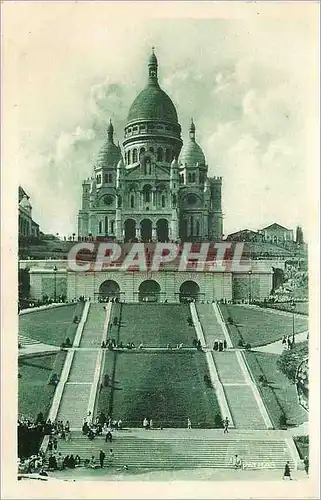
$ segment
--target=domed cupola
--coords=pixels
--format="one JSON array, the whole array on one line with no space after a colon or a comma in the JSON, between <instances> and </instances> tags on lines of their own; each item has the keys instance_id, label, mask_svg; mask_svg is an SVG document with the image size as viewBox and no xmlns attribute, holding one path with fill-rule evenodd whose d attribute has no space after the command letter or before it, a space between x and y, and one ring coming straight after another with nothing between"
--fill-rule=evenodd
<instances>
[{"instance_id":1,"label":"domed cupola","mask_svg":"<svg viewBox=\"0 0 321 500\"><path fill-rule=\"evenodd\" d=\"M120 158L121 154L119 146L115 145L113 140L114 128L112 124L111 119L107 129L107 140L100 150L98 154L96 165L97 168L100 168L116 166Z\"/></svg>"},{"instance_id":2,"label":"domed cupola","mask_svg":"<svg viewBox=\"0 0 321 500\"><path fill-rule=\"evenodd\" d=\"M138 95L130 107L125 128L125 135L123 143L126 167L137 166L143 153L148 152L155 153L156 162L164 166L170 167L171 162L174 157L178 157L182 146L181 130L176 109L171 99L160 87L158 80L158 61L153 49L148 61L148 80L147 85Z\"/></svg>"},{"instance_id":3,"label":"domed cupola","mask_svg":"<svg viewBox=\"0 0 321 500\"><path fill-rule=\"evenodd\" d=\"M174 104L170 98L160 87L158 81L158 62L153 49L148 62L148 84L138 95L131 106L128 114L127 123L143 119L151 119L162 120L178 124L178 116Z\"/></svg>"},{"instance_id":4,"label":"domed cupola","mask_svg":"<svg viewBox=\"0 0 321 500\"><path fill-rule=\"evenodd\" d=\"M189 139L187 143L183 145L182 151L180 157L180 163L187 166L196 166L197 164L200 166L205 166L206 162L204 154L201 148L197 143L195 139L195 125L192 118L189 133Z\"/></svg>"}]
</instances>

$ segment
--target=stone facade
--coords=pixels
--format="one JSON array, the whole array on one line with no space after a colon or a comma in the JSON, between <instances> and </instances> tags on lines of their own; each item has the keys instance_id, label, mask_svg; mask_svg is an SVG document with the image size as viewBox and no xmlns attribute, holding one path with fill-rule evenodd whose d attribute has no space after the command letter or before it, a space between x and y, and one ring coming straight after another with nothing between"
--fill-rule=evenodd
<instances>
[{"instance_id":1,"label":"stone facade","mask_svg":"<svg viewBox=\"0 0 321 500\"><path fill-rule=\"evenodd\" d=\"M203 151L197 143L195 125L192 120L189 131L189 140L184 146L181 137L181 129L175 107L170 98L159 86L157 73L158 67L156 56L152 53L148 65L148 84L137 97L129 110L122 148L114 143L113 135L114 131L112 123L108 125L107 140L99 153L92 177L83 182L82 204L78 217L78 234L80 238L95 237L107 237L120 241L189 241L220 240L223 232L221 197L222 177L208 177L208 168Z\"/></svg>"},{"instance_id":2,"label":"stone facade","mask_svg":"<svg viewBox=\"0 0 321 500\"><path fill-rule=\"evenodd\" d=\"M20 261L20 267L30 266L31 297L35 299L42 299L44 294L51 297L66 295L69 301L83 295L96 302L99 297L116 295L124 302L137 302L143 300L144 295L148 296L159 301L178 302L186 295L194 298L199 301L204 300L208 301L225 299L238 301L245 300L262 300L270 295L272 287L273 270L269 262L261 262L254 265L251 273L225 271L221 272L174 271L145 272L133 271L123 272L108 270L97 272L75 272L69 270L67 261ZM57 271L53 271L53 263L58 267Z\"/></svg>"},{"instance_id":3,"label":"stone facade","mask_svg":"<svg viewBox=\"0 0 321 500\"><path fill-rule=\"evenodd\" d=\"M274 223L258 231L263 237L263 241L272 243L277 244L282 244L295 241L294 240L293 230L284 227L276 223Z\"/></svg>"}]
</instances>

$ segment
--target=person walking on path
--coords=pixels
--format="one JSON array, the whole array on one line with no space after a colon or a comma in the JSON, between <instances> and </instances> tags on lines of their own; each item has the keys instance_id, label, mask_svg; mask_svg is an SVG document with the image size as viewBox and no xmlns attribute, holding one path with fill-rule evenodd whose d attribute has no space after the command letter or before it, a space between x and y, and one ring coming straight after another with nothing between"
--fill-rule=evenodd
<instances>
[{"instance_id":1,"label":"person walking on path","mask_svg":"<svg viewBox=\"0 0 321 500\"><path fill-rule=\"evenodd\" d=\"M224 432L223 432L224 434L228 433L229 424L229 420L227 416L223 422Z\"/></svg>"},{"instance_id":2,"label":"person walking on path","mask_svg":"<svg viewBox=\"0 0 321 500\"><path fill-rule=\"evenodd\" d=\"M191 429L192 427L190 418L188 418L187 421L187 429Z\"/></svg>"},{"instance_id":3,"label":"person walking on path","mask_svg":"<svg viewBox=\"0 0 321 500\"><path fill-rule=\"evenodd\" d=\"M291 480L292 480L290 467L289 462L288 460L285 465L283 477L283 481L286 477L289 478Z\"/></svg>"},{"instance_id":4,"label":"person walking on path","mask_svg":"<svg viewBox=\"0 0 321 500\"><path fill-rule=\"evenodd\" d=\"M148 429L149 423L146 417L145 417L143 421L143 427L145 430Z\"/></svg>"},{"instance_id":5,"label":"person walking on path","mask_svg":"<svg viewBox=\"0 0 321 500\"><path fill-rule=\"evenodd\" d=\"M103 450L100 450L99 456L100 468L103 468L104 464L105 454Z\"/></svg>"}]
</instances>

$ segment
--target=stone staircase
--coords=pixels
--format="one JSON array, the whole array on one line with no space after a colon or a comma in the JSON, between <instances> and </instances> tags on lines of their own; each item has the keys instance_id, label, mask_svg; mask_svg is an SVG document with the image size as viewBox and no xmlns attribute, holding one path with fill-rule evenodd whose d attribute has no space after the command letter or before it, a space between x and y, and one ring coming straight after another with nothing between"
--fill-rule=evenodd
<instances>
[{"instance_id":1,"label":"stone staircase","mask_svg":"<svg viewBox=\"0 0 321 500\"><path fill-rule=\"evenodd\" d=\"M92 303L89 310L88 316L83 332L80 343L80 347L100 347L102 340L102 331L104 324L106 315L106 311L104 309L104 304L96 303Z\"/></svg>"},{"instance_id":2,"label":"stone staircase","mask_svg":"<svg viewBox=\"0 0 321 500\"><path fill-rule=\"evenodd\" d=\"M98 463L99 450L104 449L106 456L105 465L108 465L108 449L113 449L114 455L113 466L120 466L127 465L131 467L155 469L227 468L231 468L231 459L236 454L240 455L247 469L282 469L288 459L292 468L297 468L286 439L279 437L266 437L266 438L247 436L218 435L214 438L202 436L188 437L174 437L173 433L169 436L163 431L142 431L136 435L129 435L126 430L114 434L117 434L112 443L106 443L104 437L97 437L92 441L79 433L72 433L72 440L68 442L64 441L59 442L58 450L63 456L68 454L79 455L83 460L94 455ZM143 432L147 433L153 436L142 436Z\"/></svg>"},{"instance_id":3,"label":"stone staircase","mask_svg":"<svg viewBox=\"0 0 321 500\"><path fill-rule=\"evenodd\" d=\"M106 312L101 304L94 304L90 305L86 323L85 323L80 342L80 349L74 352L73 358L68 378L64 388L57 415L57 420L69 421L72 429L78 429L82 427L84 417L88 414L89 408L93 411L101 364L101 352L100 348L106 325ZM97 348L94 350L89 350L81 351L81 347L88 348Z\"/></svg>"},{"instance_id":4,"label":"stone staircase","mask_svg":"<svg viewBox=\"0 0 321 500\"><path fill-rule=\"evenodd\" d=\"M35 345L39 345L44 344L39 341L33 339L29 337L22 335L18 335L18 341L21 345L23 347L31 346Z\"/></svg>"},{"instance_id":5,"label":"stone staircase","mask_svg":"<svg viewBox=\"0 0 321 500\"><path fill-rule=\"evenodd\" d=\"M249 385L230 385L224 384L224 390L234 422L237 428L246 429L266 429L266 425L253 393L252 387Z\"/></svg>"},{"instance_id":6,"label":"stone staircase","mask_svg":"<svg viewBox=\"0 0 321 500\"><path fill-rule=\"evenodd\" d=\"M213 348L214 343L216 340L221 341L225 341L225 336L220 324L218 322L216 317L214 313L212 304L204 304L196 303L196 309L198 314L199 320L201 324L205 336L208 347Z\"/></svg>"},{"instance_id":7,"label":"stone staircase","mask_svg":"<svg viewBox=\"0 0 321 500\"><path fill-rule=\"evenodd\" d=\"M235 352L231 351L225 351L221 352L213 351L212 354L217 371L218 371L219 377L223 385L226 384L244 384L246 383L244 375L240 366Z\"/></svg>"},{"instance_id":8,"label":"stone staircase","mask_svg":"<svg viewBox=\"0 0 321 500\"><path fill-rule=\"evenodd\" d=\"M255 392L255 388L246 367L240 354L235 351L224 350L220 352L211 350L211 354L218 377L222 385L228 407L235 427L245 429L267 429L267 424L262 413L262 408L263 402L258 401L259 395ZM197 304L196 308L201 325L206 345L213 349L214 340L224 340L225 338L222 325L218 321L212 305L202 304Z\"/></svg>"},{"instance_id":9,"label":"stone staircase","mask_svg":"<svg viewBox=\"0 0 321 500\"><path fill-rule=\"evenodd\" d=\"M219 378L223 386L226 398L233 420L234 424L237 428L248 429L266 429L267 427L253 390L253 385L249 377L246 378L238 359L236 351L224 351L222 352L212 352L213 359L218 373Z\"/></svg>"},{"instance_id":10,"label":"stone staircase","mask_svg":"<svg viewBox=\"0 0 321 500\"><path fill-rule=\"evenodd\" d=\"M87 414L87 410L91 387L91 383L71 383L66 382L61 402L57 416L57 420L69 421L72 428L81 428L83 423L83 419Z\"/></svg>"}]
</instances>

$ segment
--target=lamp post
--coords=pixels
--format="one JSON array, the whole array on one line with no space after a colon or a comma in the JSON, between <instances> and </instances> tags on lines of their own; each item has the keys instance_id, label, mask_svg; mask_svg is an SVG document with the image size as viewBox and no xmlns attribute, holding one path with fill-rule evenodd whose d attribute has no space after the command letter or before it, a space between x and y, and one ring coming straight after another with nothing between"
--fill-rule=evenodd
<instances>
[{"instance_id":1,"label":"lamp post","mask_svg":"<svg viewBox=\"0 0 321 500\"><path fill-rule=\"evenodd\" d=\"M249 290L248 299L250 305L251 302L251 279L252 271L251 269L248 273L249 277Z\"/></svg>"},{"instance_id":2,"label":"lamp post","mask_svg":"<svg viewBox=\"0 0 321 500\"><path fill-rule=\"evenodd\" d=\"M57 269L58 270L57 266L54 266L53 270L54 272L54 302L56 302L56 296L57 292L56 287Z\"/></svg>"},{"instance_id":3,"label":"lamp post","mask_svg":"<svg viewBox=\"0 0 321 500\"><path fill-rule=\"evenodd\" d=\"M292 312L292 343L294 343L295 335L295 311L296 305L293 299L291 304Z\"/></svg>"}]
</instances>

